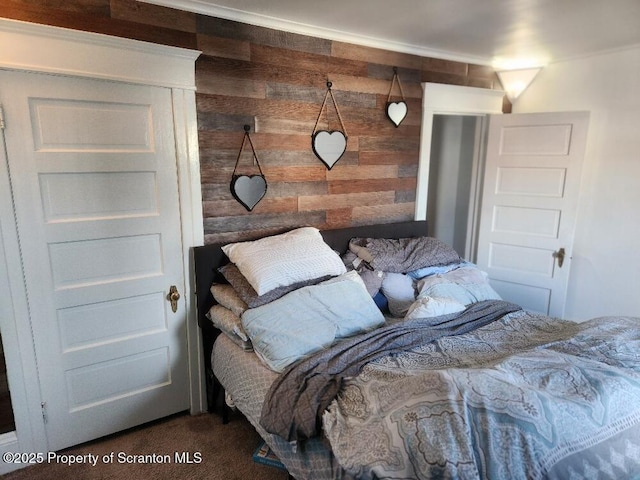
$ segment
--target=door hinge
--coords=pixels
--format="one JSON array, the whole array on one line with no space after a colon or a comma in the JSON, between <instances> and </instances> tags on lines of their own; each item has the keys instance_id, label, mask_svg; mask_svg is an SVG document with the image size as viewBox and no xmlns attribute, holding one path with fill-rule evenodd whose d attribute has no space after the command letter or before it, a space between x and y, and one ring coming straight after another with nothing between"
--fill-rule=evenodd
<instances>
[{"instance_id":1,"label":"door hinge","mask_svg":"<svg viewBox=\"0 0 640 480\"><path fill-rule=\"evenodd\" d=\"M0 129L4 130L5 129L5 125L4 112L2 105L0 105Z\"/></svg>"},{"instance_id":2,"label":"door hinge","mask_svg":"<svg viewBox=\"0 0 640 480\"><path fill-rule=\"evenodd\" d=\"M41 408L43 420L45 424L48 422L47 413L46 409L47 405L46 402L41 402Z\"/></svg>"}]
</instances>

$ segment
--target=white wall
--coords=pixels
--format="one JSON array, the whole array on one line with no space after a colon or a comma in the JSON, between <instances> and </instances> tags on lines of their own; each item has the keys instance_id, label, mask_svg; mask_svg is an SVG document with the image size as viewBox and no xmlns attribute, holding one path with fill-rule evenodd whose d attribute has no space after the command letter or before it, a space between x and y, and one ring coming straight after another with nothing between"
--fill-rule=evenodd
<instances>
[{"instance_id":1,"label":"white wall","mask_svg":"<svg viewBox=\"0 0 640 480\"><path fill-rule=\"evenodd\" d=\"M571 271L565 316L570 319L583 320L598 316L617 314L640 316L640 77L640 45L635 48L547 66L514 104L513 113L522 113L546 111L590 111L590 121Z\"/></svg>"}]
</instances>

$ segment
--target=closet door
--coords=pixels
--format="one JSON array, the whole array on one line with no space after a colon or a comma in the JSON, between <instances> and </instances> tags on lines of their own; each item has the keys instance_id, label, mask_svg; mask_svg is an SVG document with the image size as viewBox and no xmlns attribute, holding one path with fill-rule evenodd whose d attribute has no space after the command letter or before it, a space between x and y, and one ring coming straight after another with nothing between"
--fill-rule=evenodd
<instances>
[{"instance_id":1,"label":"closet door","mask_svg":"<svg viewBox=\"0 0 640 480\"><path fill-rule=\"evenodd\" d=\"M77 444L189 408L189 387L187 365L186 310L183 298L169 302L172 285L177 293L184 293L183 262L171 93L169 89L53 75L1 71L0 76L0 101L4 108L6 144L35 346L49 451Z\"/></svg>"}]
</instances>

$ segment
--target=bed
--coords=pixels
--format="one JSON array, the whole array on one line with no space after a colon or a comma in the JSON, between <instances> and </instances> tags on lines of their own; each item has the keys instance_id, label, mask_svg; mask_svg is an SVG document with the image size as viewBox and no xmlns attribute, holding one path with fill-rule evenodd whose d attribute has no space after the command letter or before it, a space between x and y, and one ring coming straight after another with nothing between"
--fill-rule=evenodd
<instances>
[{"instance_id":1,"label":"bed","mask_svg":"<svg viewBox=\"0 0 640 480\"><path fill-rule=\"evenodd\" d=\"M228 404L242 411L295 479L526 478L640 478L640 319L625 317L607 317L576 323L532 313L499 298L477 266L464 261L449 247L427 236L427 222L408 222L323 231L306 227L256 241L194 248L198 318L203 334L209 405L212 410ZM282 266L279 253L286 252Z\"/></svg>"}]
</instances>

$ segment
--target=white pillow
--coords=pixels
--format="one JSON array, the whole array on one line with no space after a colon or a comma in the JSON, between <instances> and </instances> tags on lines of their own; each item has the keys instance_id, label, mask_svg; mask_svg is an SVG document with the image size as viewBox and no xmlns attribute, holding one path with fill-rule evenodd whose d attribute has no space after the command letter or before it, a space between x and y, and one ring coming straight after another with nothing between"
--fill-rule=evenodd
<instances>
[{"instance_id":1,"label":"white pillow","mask_svg":"<svg viewBox=\"0 0 640 480\"><path fill-rule=\"evenodd\" d=\"M413 303L406 314L405 319L429 318L459 312L465 310L465 305L451 298L441 297L420 297Z\"/></svg>"},{"instance_id":2,"label":"white pillow","mask_svg":"<svg viewBox=\"0 0 640 480\"><path fill-rule=\"evenodd\" d=\"M331 249L324 241L318 229L313 227L303 227L281 234L263 238L259 240L229 244L222 247L223 251L237 267L258 294L262 295L276 288L329 275L333 276L340 275L346 272L346 268L338 254Z\"/></svg>"},{"instance_id":3,"label":"white pillow","mask_svg":"<svg viewBox=\"0 0 640 480\"><path fill-rule=\"evenodd\" d=\"M407 275L399 273L386 272L381 285L381 291L387 299L390 313L395 317L401 318L405 316L409 308L416 299L415 287L412 278Z\"/></svg>"}]
</instances>

